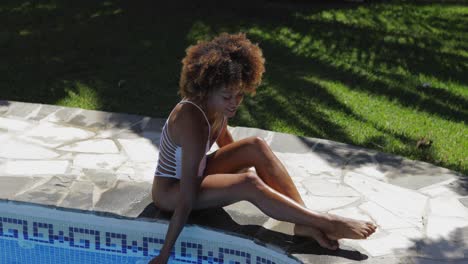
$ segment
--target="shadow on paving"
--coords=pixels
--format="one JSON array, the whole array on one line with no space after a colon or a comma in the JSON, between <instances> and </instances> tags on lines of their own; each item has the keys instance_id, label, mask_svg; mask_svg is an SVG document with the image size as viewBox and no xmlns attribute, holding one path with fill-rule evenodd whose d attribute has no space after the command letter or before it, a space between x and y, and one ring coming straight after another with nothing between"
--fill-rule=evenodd
<instances>
[{"instance_id":1,"label":"shadow on paving","mask_svg":"<svg viewBox=\"0 0 468 264\"><path fill-rule=\"evenodd\" d=\"M418 264L443 263L468 263L468 227L463 227L461 228L456 228L448 234L447 238L429 239L423 239L413 240L414 245L407 249L405 252L413 256L419 256L413 258L411 263ZM397 251L395 254L399 254Z\"/></svg>"},{"instance_id":2,"label":"shadow on paving","mask_svg":"<svg viewBox=\"0 0 468 264\"><path fill-rule=\"evenodd\" d=\"M339 257L352 260L364 260L369 257L355 250L341 249L334 251L320 247L313 239L288 235L283 233L270 230L258 225L241 225L235 222L227 212L221 208L215 209L209 209L193 211L190 215L187 223L225 231L228 233L234 233L238 235L245 236L249 239L253 238L258 242L275 245L278 246L290 254L326 255ZM172 213L163 211L158 208L151 202L138 217L155 219L170 220Z\"/></svg>"}]
</instances>

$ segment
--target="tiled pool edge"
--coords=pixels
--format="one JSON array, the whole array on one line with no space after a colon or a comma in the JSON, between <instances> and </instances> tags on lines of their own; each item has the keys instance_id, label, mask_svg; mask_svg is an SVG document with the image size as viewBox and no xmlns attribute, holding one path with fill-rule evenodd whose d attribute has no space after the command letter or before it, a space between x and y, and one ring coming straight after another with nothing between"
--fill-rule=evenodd
<instances>
[{"instance_id":1,"label":"tiled pool edge","mask_svg":"<svg viewBox=\"0 0 468 264\"><path fill-rule=\"evenodd\" d=\"M136 218L125 217L104 212L104 213L21 202L4 200L0 200L0 238L23 239L35 242L52 244L53 246L68 245L79 249L94 250L116 254L128 254L128 256L152 256L162 245L168 222L160 219ZM272 245L261 243L245 237L210 228L190 224L185 227L176 243L174 251L180 259L191 254L204 261L216 260L223 264L225 260L241 260L245 263L302 263L298 260L278 247ZM53 210L54 214L50 214Z\"/></svg>"}]
</instances>

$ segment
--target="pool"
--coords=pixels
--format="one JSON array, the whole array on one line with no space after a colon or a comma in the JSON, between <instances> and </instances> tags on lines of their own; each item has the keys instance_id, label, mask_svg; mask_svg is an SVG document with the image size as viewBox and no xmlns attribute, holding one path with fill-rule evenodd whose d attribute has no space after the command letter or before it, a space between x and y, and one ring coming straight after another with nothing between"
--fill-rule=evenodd
<instances>
[{"instance_id":1,"label":"pool","mask_svg":"<svg viewBox=\"0 0 468 264\"><path fill-rule=\"evenodd\" d=\"M0 264L21 263L49 264L56 263L124 263L141 264L146 263L153 257L157 255L164 242L164 238L167 228L167 222L114 217L76 210L67 210L44 206L34 205L10 201L0 201ZM286 263L290 264L302 263L278 248L269 245L257 244L251 240L246 238L188 224L184 229L178 239L171 255L170 263L203 263L218 264L222 263L275 264Z\"/></svg>"}]
</instances>

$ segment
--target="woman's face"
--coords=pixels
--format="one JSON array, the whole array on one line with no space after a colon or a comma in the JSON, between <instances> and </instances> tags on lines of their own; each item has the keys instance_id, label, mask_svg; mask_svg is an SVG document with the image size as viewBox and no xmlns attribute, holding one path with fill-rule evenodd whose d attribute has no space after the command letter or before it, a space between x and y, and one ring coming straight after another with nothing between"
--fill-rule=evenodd
<instances>
[{"instance_id":1,"label":"woman's face","mask_svg":"<svg viewBox=\"0 0 468 264\"><path fill-rule=\"evenodd\" d=\"M221 113L228 118L234 117L238 108L242 101L244 96L244 93L238 89L234 90L223 88L210 95L207 102L210 108L217 112L217 113Z\"/></svg>"}]
</instances>

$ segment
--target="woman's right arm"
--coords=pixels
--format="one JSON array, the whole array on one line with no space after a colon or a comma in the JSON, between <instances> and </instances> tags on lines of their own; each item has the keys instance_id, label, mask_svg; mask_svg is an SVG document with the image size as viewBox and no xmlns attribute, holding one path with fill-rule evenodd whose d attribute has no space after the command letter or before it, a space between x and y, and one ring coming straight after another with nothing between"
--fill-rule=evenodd
<instances>
[{"instance_id":1,"label":"woman's right arm","mask_svg":"<svg viewBox=\"0 0 468 264\"><path fill-rule=\"evenodd\" d=\"M205 121L194 113L186 113L181 119L178 128L181 131L189 131L192 133L185 133L180 139L180 145L182 148L182 176L180 182L180 186L178 203L175 209L169 225L164 244L160 252L160 255L149 263L166 263L170 256L170 252L184 226L196 200L201 182L201 180L197 175L200 163L205 153L206 142L208 137L208 131L205 131L203 125Z\"/></svg>"}]
</instances>

